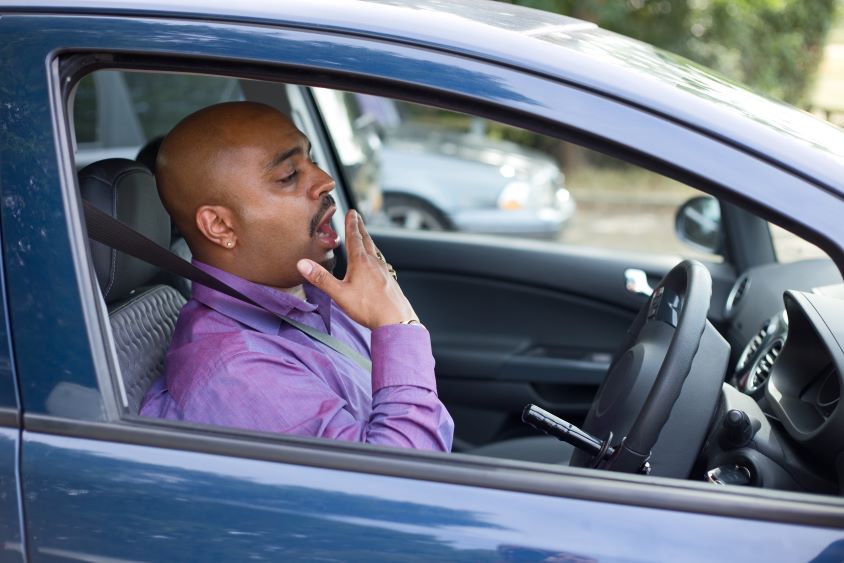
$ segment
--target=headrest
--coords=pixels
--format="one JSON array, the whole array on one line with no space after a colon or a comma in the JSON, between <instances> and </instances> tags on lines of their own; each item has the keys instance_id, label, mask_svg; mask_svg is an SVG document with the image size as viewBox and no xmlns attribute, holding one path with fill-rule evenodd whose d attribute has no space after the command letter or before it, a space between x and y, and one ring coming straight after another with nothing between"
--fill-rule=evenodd
<instances>
[{"instance_id":1,"label":"headrest","mask_svg":"<svg viewBox=\"0 0 844 563\"><path fill-rule=\"evenodd\" d=\"M145 165L155 174L155 164L160 147L164 139L164 136L156 136L145 144L139 151L135 159L137 161Z\"/></svg>"},{"instance_id":2,"label":"headrest","mask_svg":"<svg viewBox=\"0 0 844 563\"><path fill-rule=\"evenodd\" d=\"M80 191L83 198L96 207L121 221L165 248L169 246L170 236L170 218L159 198L152 173L144 166L132 160L114 158L92 163L79 172ZM135 288L147 284L160 271L156 267L126 255L94 241L90 241L92 258L99 283L107 304L123 299Z\"/></svg>"}]
</instances>

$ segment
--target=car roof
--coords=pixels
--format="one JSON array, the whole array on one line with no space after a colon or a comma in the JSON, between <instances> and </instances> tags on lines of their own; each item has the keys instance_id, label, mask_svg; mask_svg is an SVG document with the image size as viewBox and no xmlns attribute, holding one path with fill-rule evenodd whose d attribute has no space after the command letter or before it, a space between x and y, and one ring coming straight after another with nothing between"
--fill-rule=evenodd
<instances>
[{"instance_id":1,"label":"car roof","mask_svg":"<svg viewBox=\"0 0 844 563\"><path fill-rule=\"evenodd\" d=\"M225 0L146 0L132 3L109 0L47 0L25 3L0 0L0 11L21 10L61 13L136 14L268 23L326 31L344 32L426 46L517 67L635 105L726 141L844 196L844 131L795 108L758 95L683 58L573 18L499 2L480 0L314 0L284 3L264 0L242 0L236 3Z\"/></svg>"}]
</instances>

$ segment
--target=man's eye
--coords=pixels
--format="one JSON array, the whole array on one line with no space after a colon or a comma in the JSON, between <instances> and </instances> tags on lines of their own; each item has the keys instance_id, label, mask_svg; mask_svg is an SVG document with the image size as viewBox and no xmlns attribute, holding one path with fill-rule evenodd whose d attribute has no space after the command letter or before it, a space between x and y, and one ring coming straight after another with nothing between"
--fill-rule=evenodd
<instances>
[{"instance_id":1,"label":"man's eye","mask_svg":"<svg viewBox=\"0 0 844 563\"><path fill-rule=\"evenodd\" d=\"M289 183L295 180L296 177L298 173L297 171L293 171L292 173L277 180L281 183Z\"/></svg>"}]
</instances>

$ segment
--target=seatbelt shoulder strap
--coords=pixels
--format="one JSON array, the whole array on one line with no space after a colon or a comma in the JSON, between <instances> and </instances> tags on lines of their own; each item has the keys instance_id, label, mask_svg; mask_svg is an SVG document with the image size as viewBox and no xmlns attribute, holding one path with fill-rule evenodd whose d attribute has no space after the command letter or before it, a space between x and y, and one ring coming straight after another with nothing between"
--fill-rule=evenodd
<instances>
[{"instance_id":1,"label":"seatbelt shoulder strap","mask_svg":"<svg viewBox=\"0 0 844 563\"><path fill-rule=\"evenodd\" d=\"M337 338L286 316L273 312L217 278L193 265L105 212L84 201L84 210L89 238L174 274L185 278L250 304L268 312L314 339L346 357L365 370L371 372L371 361Z\"/></svg>"}]
</instances>

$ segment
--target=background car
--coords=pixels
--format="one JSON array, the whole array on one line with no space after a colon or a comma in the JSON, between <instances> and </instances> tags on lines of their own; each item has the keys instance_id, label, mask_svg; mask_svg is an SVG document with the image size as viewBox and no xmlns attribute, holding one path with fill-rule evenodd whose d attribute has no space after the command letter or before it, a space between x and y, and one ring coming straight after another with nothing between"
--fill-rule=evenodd
<instances>
[{"instance_id":1,"label":"background car","mask_svg":"<svg viewBox=\"0 0 844 563\"><path fill-rule=\"evenodd\" d=\"M2 125L0 132L2 263L0 382L0 526L4 558L12 560L241 560L245 559L446 560L840 560L844 523L840 390L844 365L840 268L844 263L844 135L840 130L727 82L690 63L585 23L501 4L326 0L300 4L152 3L137 7L111 1L0 6ZM673 205L665 226L627 217L623 245L601 248L589 241L554 243L473 234L371 229L433 339L439 393L457 422L454 454L437 454L137 417L135 400L159 369L180 300L166 278L149 278L105 292L98 282L112 263L88 240L77 164L102 112L85 110L84 82L103 72L119 72L174 112L165 119L138 117L146 139L164 132L183 115L222 98L198 99L214 89L273 104L291 115L313 144L314 158L338 179L337 200L342 212L356 201L335 137L309 88L316 87L401 100L492 120L575 145L661 179L649 193L612 190L629 210ZM623 438L659 421L647 476L642 466L607 472L519 422L528 402L551 410L623 452ZM773 223L819 246L829 257L782 262L770 232ZM676 271L685 251L666 251L651 241L676 237L676 211L691 222L679 231L707 249ZM146 207L109 200L111 212L142 230L153 226ZM670 385L651 385L678 334L689 365L667 371ZM617 221L602 193L588 201L591 219L600 230ZM572 461L573 465L540 462L536 452ZM134 196L152 195L151 176L148 180ZM696 196L714 197L699 205L683 203ZM652 388L680 393L649 398ZM785 309L789 321L785 337L779 319ZM700 322L689 331L687 310ZM587 201L576 193L579 217ZM566 189L576 187L568 168Z\"/></svg>"},{"instance_id":2,"label":"background car","mask_svg":"<svg viewBox=\"0 0 844 563\"><path fill-rule=\"evenodd\" d=\"M324 110L328 104L342 104L344 112L332 112L331 116L347 115L357 129L376 135L380 165L379 183L384 196L383 211L390 224L401 228L439 231L446 230L528 237L555 240L575 209L574 199L565 187L565 177L555 162L546 155L514 143L491 138L487 133L488 120L461 116L387 98L363 94L345 94L332 90L316 89L317 104ZM336 138L335 128L344 127L340 119L328 118L326 122Z\"/></svg>"}]
</instances>

